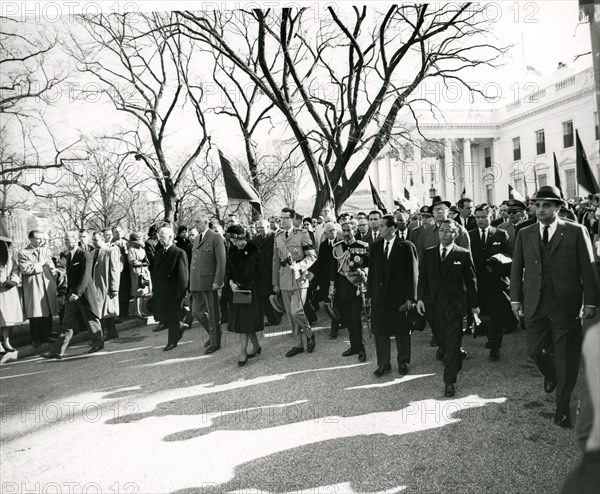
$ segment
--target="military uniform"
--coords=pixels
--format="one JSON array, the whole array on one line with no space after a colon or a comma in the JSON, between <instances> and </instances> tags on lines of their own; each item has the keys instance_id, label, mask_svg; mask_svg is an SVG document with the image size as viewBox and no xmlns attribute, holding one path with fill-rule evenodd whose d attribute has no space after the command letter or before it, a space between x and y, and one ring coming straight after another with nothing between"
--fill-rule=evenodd
<instances>
[{"instance_id":1,"label":"military uniform","mask_svg":"<svg viewBox=\"0 0 600 494\"><path fill-rule=\"evenodd\" d=\"M303 331L307 339L307 347L310 352L314 347L314 338L303 309L309 284L308 269L315 261L317 256L311 238L306 230L295 228L286 231L280 230L276 233L274 243L272 273L273 285L278 285L281 292L285 308L291 323L293 336L295 340L294 348L303 348L302 337ZM296 278L296 273L292 268L293 263L299 267L298 278Z\"/></svg>"},{"instance_id":2,"label":"military uniform","mask_svg":"<svg viewBox=\"0 0 600 494\"><path fill-rule=\"evenodd\" d=\"M369 246L368 242L357 240L350 244L343 241L336 243L333 247L333 255L337 262L332 264L331 282L336 282L342 313L349 331L350 349L344 352L344 356L358 354L364 361L364 343L362 333L362 291L366 289L366 276L368 272L369 256Z\"/></svg>"}]
</instances>

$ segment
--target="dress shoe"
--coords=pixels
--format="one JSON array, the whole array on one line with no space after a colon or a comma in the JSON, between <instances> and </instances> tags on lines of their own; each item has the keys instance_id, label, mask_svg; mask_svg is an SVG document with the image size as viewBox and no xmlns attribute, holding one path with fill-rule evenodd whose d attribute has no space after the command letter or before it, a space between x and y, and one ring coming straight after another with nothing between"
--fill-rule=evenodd
<instances>
[{"instance_id":1,"label":"dress shoe","mask_svg":"<svg viewBox=\"0 0 600 494\"><path fill-rule=\"evenodd\" d=\"M407 375L409 371L408 367L406 363L401 363L403 364L399 364L399 374L402 376Z\"/></svg>"},{"instance_id":2,"label":"dress shoe","mask_svg":"<svg viewBox=\"0 0 600 494\"><path fill-rule=\"evenodd\" d=\"M304 352L304 348L294 347L291 350L286 353L286 357L292 357L296 355Z\"/></svg>"},{"instance_id":3,"label":"dress shoe","mask_svg":"<svg viewBox=\"0 0 600 494\"><path fill-rule=\"evenodd\" d=\"M210 344L210 339L208 340L204 343L204 348L206 348L210 347L211 343Z\"/></svg>"},{"instance_id":4,"label":"dress shoe","mask_svg":"<svg viewBox=\"0 0 600 494\"><path fill-rule=\"evenodd\" d=\"M336 331L334 332L332 331L329 336L330 340L333 340L337 339L338 335L338 332Z\"/></svg>"},{"instance_id":5,"label":"dress shoe","mask_svg":"<svg viewBox=\"0 0 600 494\"><path fill-rule=\"evenodd\" d=\"M558 412L556 412L553 422L560 427L565 428L572 428L572 422L569 414L565 414Z\"/></svg>"},{"instance_id":6,"label":"dress shoe","mask_svg":"<svg viewBox=\"0 0 600 494\"><path fill-rule=\"evenodd\" d=\"M42 357L46 359L53 359L60 360L62 359L62 355L59 354L54 352L48 352L50 353L43 354Z\"/></svg>"},{"instance_id":7,"label":"dress shoe","mask_svg":"<svg viewBox=\"0 0 600 494\"><path fill-rule=\"evenodd\" d=\"M430 346L433 347L437 347L438 345L438 344L437 340L435 336L432 336L430 343Z\"/></svg>"},{"instance_id":8,"label":"dress shoe","mask_svg":"<svg viewBox=\"0 0 600 494\"><path fill-rule=\"evenodd\" d=\"M436 352L436 360L441 361L442 361L444 357L444 353L443 349L438 347L437 351Z\"/></svg>"},{"instance_id":9,"label":"dress shoe","mask_svg":"<svg viewBox=\"0 0 600 494\"><path fill-rule=\"evenodd\" d=\"M247 361L248 361L249 355L248 355L245 360L239 360L237 363L238 367L242 367L246 365Z\"/></svg>"},{"instance_id":10,"label":"dress shoe","mask_svg":"<svg viewBox=\"0 0 600 494\"><path fill-rule=\"evenodd\" d=\"M467 352L462 349L460 350L461 354L460 357L462 362L463 361L466 360L468 356Z\"/></svg>"},{"instance_id":11,"label":"dress shoe","mask_svg":"<svg viewBox=\"0 0 600 494\"><path fill-rule=\"evenodd\" d=\"M366 353L363 351L362 351L358 353L358 359L360 363L366 362Z\"/></svg>"},{"instance_id":12,"label":"dress shoe","mask_svg":"<svg viewBox=\"0 0 600 494\"><path fill-rule=\"evenodd\" d=\"M167 351L171 350L176 347L177 347L177 343L168 343L163 349L163 351Z\"/></svg>"},{"instance_id":13,"label":"dress shoe","mask_svg":"<svg viewBox=\"0 0 600 494\"><path fill-rule=\"evenodd\" d=\"M261 354L262 349L263 348L259 346L258 349L253 352L248 354L248 358L254 358L256 356Z\"/></svg>"},{"instance_id":14,"label":"dress shoe","mask_svg":"<svg viewBox=\"0 0 600 494\"><path fill-rule=\"evenodd\" d=\"M355 351L350 348L346 350L340 354L344 357L346 357L354 355L360 352Z\"/></svg>"},{"instance_id":15,"label":"dress shoe","mask_svg":"<svg viewBox=\"0 0 600 494\"><path fill-rule=\"evenodd\" d=\"M546 393L551 393L556 389L557 385L557 383L545 377L544 382L544 389Z\"/></svg>"},{"instance_id":16,"label":"dress shoe","mask_svg":"<svg viewBox=\"0 0 600 494\"><path fill-rule=\"evenodd\" d=\"M90 354L95 353L101 350L103 350L104 346L104 344L103 344L99 346L92 346L87 352L87 354Z\"/></svg>"},{"instance_id":17,"label":"dress shoe","mask_svg":"<svg viewBox=\"0 0 600 494\"><path fill-rule=\"evenodd\" d=\"M491 349L490 352L490 360L494 361L498 361L500 358L500 353L498 349Z\"/></svg>"},{"instance_id":18,"label":"dress shoe","mask_svg":"<svg viewBox=\"0 0 600 494\"><path fill-rule=\"evenodd\" d=\"M312 353L314 351L315 345L315 338L314 334L309 338L307 338L307 349L308 353Z\"/></svg>"},{"instance_id":19,"label":"dress shoe","mask_svg":"<svg viewBox=\"0 0 600 494\"><path fill-rule=\"evenodd\" d=\"M376 369L373 373L376 377L380 377L389 372L390 372L391 368L391 365L384 365L386 366L381 366Z\"/></svg>"},{"instance_id":20,"label":"dress shoe","mask_svg":"<svg viewBox=\"0 0 600 494\"><path fill-rule=\"evenodd\" d=\"M163 323L159 323L152 331L153 332L159 332L167 329L167 325Z\"/></svg>"},{"instance_id":21,"label":"dress shoe","mask_svg":"<svg viewBox=\"0 0 600 494\"><path fill-rule=\"evenodd\" d=\"M221 348L217 346L210 346L205 350L205 354L211 354L215 352Z\"/></svg>"},{"instance_id":22,"label":"dress shoe","mask_svg":"<svg viewBox=\"0 0 600 494\"><path fill-rule=\"evenodd\" d=\"M445 386L444 396L448 398L454 397L455 395L455 388L453 384L446 383Z\"/></svg>"},{"instance_id":23,"label":"dress shoe","mask_svg":"<svg viewBox=\"0 0 600 494\"><path fill-rule=\"evenodd\" d=\"M10 353L14 352L17 350L10 345L11 344L3 343L1 346L4 348L5 352Z\"/></svg>"}]
</instances>

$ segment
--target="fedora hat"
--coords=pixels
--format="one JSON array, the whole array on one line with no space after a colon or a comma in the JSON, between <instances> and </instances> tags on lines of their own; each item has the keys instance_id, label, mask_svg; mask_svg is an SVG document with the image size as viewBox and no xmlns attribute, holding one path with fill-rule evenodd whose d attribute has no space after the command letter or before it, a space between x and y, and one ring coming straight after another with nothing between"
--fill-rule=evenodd
<instances>
[{"instance_id":1,"label":"fedora hat","mask_svg":"<svg viewBox=\"0 0 600 494\"><path fill-rule=\"evenodd\" d=\"M536 194L532 198L533 201L550 201L555 202L561 204L561 205L565 203L560 191L557 187L549 185L545 185L540 187Z\"/></svg>"},{"instance_id":2,"label":"fedora hat","mask_svg":"<svg viewBox=\"0 0 600 494\"><path fill-rule=\"evenodd\" d=\"M285 313L285 308L283 302L282 295L281 297L281 292L279 292L275 295L271 295L269 296L269 300L273 308L277 313L281 314Z\"/></svg>"},{"instance_id":3,"label":"fedora hat","mask_svg":"<svg viewBox=\"0 0 600 494\"><path fill-rule=\"evenodd\" d=\"M0 240L3 241L12 243L12 239L10 238L7 226L6 226L4 218L0 218Z\"/></svg>"},{"instance_id":4,"label":"fedora hat","mask_svg":"<svg viewBox=\"0 0 600 494\"><path fill-rule=\"evenodd\" d=\"M432 208L433 209L436 205L443 204L447 206L449 208L451 207L451 203L449 201L445 201L440 197L442 196L435 196L432 201L431 209Z\"/></svg>"}]
</instances>

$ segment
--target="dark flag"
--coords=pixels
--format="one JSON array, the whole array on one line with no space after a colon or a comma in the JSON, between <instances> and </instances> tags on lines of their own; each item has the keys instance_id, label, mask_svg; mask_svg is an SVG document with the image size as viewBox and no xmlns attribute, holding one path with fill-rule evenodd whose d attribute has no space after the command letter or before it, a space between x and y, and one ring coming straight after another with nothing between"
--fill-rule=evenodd
<instances>
[{"instance_id":1,"label":"dark flag","mask_svg":"<svg viewBox=\"0 0 600 494\"><path fill-rule=\"evenodd\" d=\"M525 202L525 200L522 195L509 184L508 185L508 189L509 199L513 199Z\"/></svg>"},{"instance_id":2,"label":"dark flag","mask_svg":"<svg viewBox=\"0 0 600 494\"><path fill-rule=\"evenodd\" d=\"M404 198L408 201L410 201L410 193L406 188L405 186L404 191Z\"/></svg>"},{"instance_id":3,"label":"dark flag","mask_svg":"<svg viewBox=\"0 0 600 494\"><path fill-rule=\"evenodd\" d=\"M229 200L234 200L247 201L255 207L261 215L262 214L261 205L261 201L257 192L250 184L236 174L231 164L227 158L226 159L219 149L219 155L221 163L226 191L227 196Z\"/></svg>"},{"instance_id":4,"label":"dark flag","mask_svg":"<svg viewBox=\"0 0 600 494\"><path fill-rule=\"evenodd\" d=\"M384 205L384 204L379 195L372 182L370 176L369 179L371 190L374 205L385 214L387 214L387 210Z\"/></svg>"},{"instance_id":5,"label":"dark flag","mask_svg":"<svg viewBox=\"0 0 600 494\"><path fill-rule=\"evenodd\" d=\"M564 198L564 193L562 189L560 176L559 172L559 168L557 160L555 153L553 153L554 161L554 174L555 186L560 190L562 198L563 196Z\"/></svg>"},{"instance_id":6,"label":"dark flag","mask_svg":"<svg viewBox=\"0 0 600 494\"><path fill-rule=\"evenodd\" d=\"M397 199L395 200L394 201L394 205L398 207L398 209L402 212L406 212L406 208L404 205L402 200L401 199Z\"/></svg>"},{"instance_id":7,"label":"dark flag","mask_svg":"<svg viewBox=\"0 0 600 494\"><path fill-rule=\"evenodd\" d=\"M577 179L579 185L586 189L587 193L594 194L600 192L600 189L588 162L585 151L579 138L578 131L576 131L576 157Z\"/></svg>"}]
</instances>

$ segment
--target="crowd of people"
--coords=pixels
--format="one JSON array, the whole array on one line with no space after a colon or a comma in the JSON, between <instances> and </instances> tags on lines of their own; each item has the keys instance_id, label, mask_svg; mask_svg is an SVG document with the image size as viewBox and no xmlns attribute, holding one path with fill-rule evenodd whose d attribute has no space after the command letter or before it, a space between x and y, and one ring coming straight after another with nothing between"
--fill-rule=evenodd
<instances>
[{"instance_id":1,"label":"crowd of people","mask_svg":"<svg viewBox=\"0 0 600 494\"><path fill-rule=\"evenodd\" d=\"M317 319L316 311L323 308L331 319L329 338L335 339L345 327L351 344L341 355L367 361L363 326L374 336L377 365L373 373L378 378L391 371L391 337L395 339L398 374L407 375L411 358L411 333L429 328L436 358L443 363L444 395L451 398L466 356L461 344L465 332L486 335L490 361L499 361L504 335L526 328L528 351L544 378L544 390L556 396L555 424L565 427L571 426L570 398L578 377L582 335L582 318L594 318L600 302L598 229L600 214L598 195L571 208L554 186L542 186L528 203L515 199L505 200L498 208L462 197L455 206L439 197L413 213L401 207L391 215L378 210L335 216L328 206L318 218L304 217L291 208L283 208L279 215L245 225L232 213L224 226L203 214L195 214L193 226L180 225L175 232L169 224L152 225L145 240L135 231L126 238L121 228L65 233L65 249L56 256L48 247L44 230L36 229L29 232L29 245L17 253L11 252L8 231L0 224L0 321L3 352L13 352L9 328L28 319L34 347L50 341L53 348L42 356L49 359L62 359L75 330L88 330L92 353L102 350L107 340L118 338L116 321L129 316L146 317L150 310L158 324L152 331L167 331L166 352L176 348L184 332L196 319L206 333L205 354L221 350L221 325L239 336L238 367L262 354L257 334L267 326L277 326L286 315L292 330L293 344L286 357L315 352L317 344L312 327ZM52 333L54 316L59 316L58 335Z\"/></svg>"}]
</instances>

